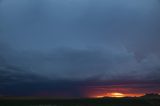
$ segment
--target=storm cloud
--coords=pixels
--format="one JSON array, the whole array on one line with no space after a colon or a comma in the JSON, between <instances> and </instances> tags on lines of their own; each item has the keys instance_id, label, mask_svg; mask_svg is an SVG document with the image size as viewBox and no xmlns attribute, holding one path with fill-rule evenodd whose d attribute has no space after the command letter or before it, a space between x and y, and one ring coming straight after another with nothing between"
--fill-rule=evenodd
<instances>
[{"instance_id":1,"label":"storm cloud","mask_svg":"<svg viewBox=\"0 0 160 106\"><path fill-rule=\"evenodd\" d=\"M95 80L106 81L126 81L130 80L137 81L160 82L160 49L159 45L160 33L160 1L158 0L103 0L37 0L39 1L31 0L1 0L0 3L0 71L6 73L10 73L8 67L16 67L15 71L20 70L18 73L22 73L20 78L31 79L36 76L38 80L43 77L45 81L50 80L85 81ZM5 77L3 73L0 75L6 78L15 76L12 72L10 75ZM20 77L16 74L16 78ZM9 83L11 81L6 79ZM35 76L31 76L32 73Z\"/></svg>"}]
</instances>

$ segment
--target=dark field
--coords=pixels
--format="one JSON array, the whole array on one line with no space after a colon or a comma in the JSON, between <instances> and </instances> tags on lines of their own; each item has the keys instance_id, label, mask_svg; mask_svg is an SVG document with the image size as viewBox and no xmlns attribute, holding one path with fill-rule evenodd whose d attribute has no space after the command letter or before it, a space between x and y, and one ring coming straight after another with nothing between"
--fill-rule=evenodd
<instances>
[{"instance_id":1,"label":"dark field","mask_svg":"<svg viewBox=\"0 0 160 106\"><path fill-rule=\"evenodd\" d=\"M33 99L35 100L27 99L1 99L0 102L0 106L160 106L160 99L155 99L139 98L118 98L120 99L112 98L106 98L104 99L83 99L61 100L42 99Z\"/></svg>"}]
</instances>

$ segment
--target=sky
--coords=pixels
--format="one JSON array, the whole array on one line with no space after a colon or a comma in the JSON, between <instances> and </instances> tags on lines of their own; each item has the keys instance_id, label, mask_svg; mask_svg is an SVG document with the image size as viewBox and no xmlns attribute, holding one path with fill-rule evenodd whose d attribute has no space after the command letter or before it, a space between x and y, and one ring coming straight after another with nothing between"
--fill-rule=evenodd
<instances>
[{"instance_id":1,"label":"sky","mask_svg":"<svg viewBox=\"0 0 160 106\"><path fill-rule=\"evenodd\" d=\"M160 93L160 49L159 45L160 33L160 0L0 0L0 95L5 96L52 96L56 98L67 97L65 98L76 97L87 97L106 96L108 93L117 92L128 94L137 95L154 92L155 93Z\"/></svg>"}]
</instances>

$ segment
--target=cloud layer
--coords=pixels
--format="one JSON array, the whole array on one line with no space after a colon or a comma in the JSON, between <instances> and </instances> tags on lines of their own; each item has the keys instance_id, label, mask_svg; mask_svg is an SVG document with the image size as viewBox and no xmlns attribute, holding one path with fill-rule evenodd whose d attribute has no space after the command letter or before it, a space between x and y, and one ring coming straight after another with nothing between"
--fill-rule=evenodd
<instances>
[{"instance_id":1,"label":"cloud layer","mask_svg":"<svg viewBox=\"0 0 160 106\"><path fill-rule=\"evenodd\" d=\"M160 49L159 45L160 33L159 29L160 27L160 5L158 0L121 0L117 1L111 0L59 0L41 0L37 1L29 0L2 0L0 3L0 70L6 73L11 73L5 68L11 66L18 67L22 72L26 72L38 76L42 76L51 80L60 80L79 81L94 80L108 81L113 80L117 81L119 80L124 82L130 80L154 82L159 82L160 74ZM12 72L10 77L16 76ZM22 78L29 79L25 77L22 74ZM5 74L1 74L1 76L5 76Z\"/></svg>"}]
</instances>

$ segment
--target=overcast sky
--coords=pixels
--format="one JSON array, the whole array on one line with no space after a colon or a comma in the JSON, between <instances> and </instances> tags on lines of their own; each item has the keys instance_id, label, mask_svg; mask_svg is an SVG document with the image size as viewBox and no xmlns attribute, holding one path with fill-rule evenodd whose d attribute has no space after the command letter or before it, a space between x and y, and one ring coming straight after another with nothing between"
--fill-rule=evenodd
<instances>
[{"instance_id":1,"label":"overcast sky","mask_svg":"<svg viewBox=\"0 0 160 106\"><path fill-rule=\"evenodd\" d=\"M159 45L160 33L160 0L0 0L0 60L1 82L12 83L22 81L33 81L41 79L54 81L59 81L66 80L70 82L75 81L88 81L92 80L97 81L115 81L126 82L130 81L137 82L145 82L160 83L160 49Z\"/></svg>"}]
</instances>

